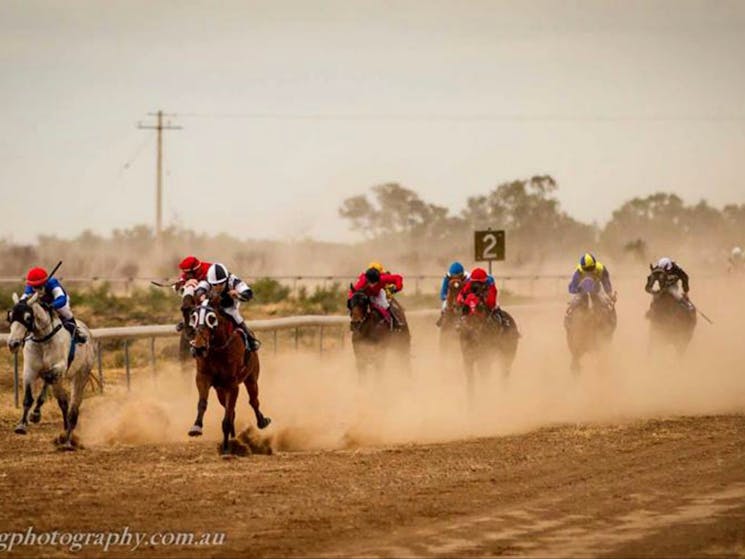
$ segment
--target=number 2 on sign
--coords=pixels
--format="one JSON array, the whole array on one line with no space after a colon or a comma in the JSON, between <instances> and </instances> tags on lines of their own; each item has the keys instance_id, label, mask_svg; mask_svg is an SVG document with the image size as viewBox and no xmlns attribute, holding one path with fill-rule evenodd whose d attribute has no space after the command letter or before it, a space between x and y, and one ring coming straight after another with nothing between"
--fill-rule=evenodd
<instances>
[{"instance_id":1,"label":"number 2 on sign","mask_svg":"<svg viewBox=\"0 0 745 559\"><path fill-rule=\"evenodd\" d=\"M498 256L496 251L497 241L498 243L497 236L493 233L489 233L482 238L485 244L483 252L483 259L497 259Z\"/></svg>"}]
</instances>

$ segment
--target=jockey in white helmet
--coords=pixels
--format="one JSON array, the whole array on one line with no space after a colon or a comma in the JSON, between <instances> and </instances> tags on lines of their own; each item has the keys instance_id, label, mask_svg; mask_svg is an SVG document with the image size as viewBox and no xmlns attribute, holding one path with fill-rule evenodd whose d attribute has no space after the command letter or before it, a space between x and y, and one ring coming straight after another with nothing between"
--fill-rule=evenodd
<instances>
[{"instance_id":1,"label":"jockey in white helmet","mask_svg":"<svg viewBox=\"0 0 745 559\"><path fill-rule=\"evenodd\" d=\"M680 304L688 310L693 310L694 307L688 298L689 286L689 275L669 257L661 257L654 265L650 265L651 272L648 277L645 289L648 293L656 293L653 289L655 282L658 283L659 288L657 292L662 291L667 291Z\"/></svg>"},{"instance_id":2,"label":"jockey in white helmet","mask_svg":"<svg viewBox=\"0 0 745 559\"><path fill-rule=\"evenodd\" d=\"M735 246L731 251L729 259L729 272L738 271L742 271L745 267L745 253L741 247Z\"/></svg>"},{"instance_id":3,"label":"jockey in white helmet","mask_svg":"<svg viewBox=\"0 0 745 559\"><path fill-rule=\"evenodd\" d=\"M260 343L253 333L247 326L239 310L240 302L247 302L253 298L253 293L249 285L239 278L229 272L224 264L214 263L208 268L206 280L200 281L195 292L198 298L202 299L212 294L220 295L220 307L246 335L248 344L247 351L258 351Z\"/></svg>"}]
</instances>

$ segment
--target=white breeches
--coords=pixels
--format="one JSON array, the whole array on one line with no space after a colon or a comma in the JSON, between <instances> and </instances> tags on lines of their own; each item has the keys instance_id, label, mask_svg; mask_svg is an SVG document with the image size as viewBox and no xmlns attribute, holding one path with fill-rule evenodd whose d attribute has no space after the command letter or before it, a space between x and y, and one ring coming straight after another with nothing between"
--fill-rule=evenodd
<instances>
[{"instance_id":1,"label":"white breeches","mask_svg":"<svg viewBox=\"0 0 745 559\"><path fill-rule=\"evenodd\" d=\"M73 318L73 313L72 313L69 301L69 296L68 298L68 302L63 306L56 310L60 318L64 320L69 320Z\"/></svg>"},{"instance_id":2,"label":"white breeches","mask_svg":"<svg viewBox=\"0 0 745 559\"><path fill-rule=\"evenodd\" d=\"M375 296L371 298L371 302L379 307L384 309L388 309L390 305L387 298L385 290L381 289L379 293Z\"/></svg>"},{"instance_id":3,"label":"white breeches","mask_svg":"<svg viewBox=\"0 0 745 559\"><path fill-rule=\"evenodd\" d=\"M610 299L608 295L602 289L593 295L593 299L594 298L599 301L603 306L610 307ZM582 302L584 295L582 294L574 294L570 306L573 307L577 306L578 304Z\"/></svg>"},{"instance_id":4,"label":"white breeches","mask_svg":"<svg viewBox=\"0 0 745 559\"><path fill-rule=\"evenodd\" d=\"M243 324L244 320L240 313L239 308L239 303L236 302L233 306L227 308L223 307L222 310L232 318L238 325Z\"/></svg>"},{"instance_id":5,"label":"white breeches","mask_svg":"<svg viewBox=\"0 0 745 559\"><path fill-rule=\"evenodd\" d=\"M679 302L683 299L684 293L681 286L677 283L674 284L664 289Z\"/></svg>"}]
</instances>

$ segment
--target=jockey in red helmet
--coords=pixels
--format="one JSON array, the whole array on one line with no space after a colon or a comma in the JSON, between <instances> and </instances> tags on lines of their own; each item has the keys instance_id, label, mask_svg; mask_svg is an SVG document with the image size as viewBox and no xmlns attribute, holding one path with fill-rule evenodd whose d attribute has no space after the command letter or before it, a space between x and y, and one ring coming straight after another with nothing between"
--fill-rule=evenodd
<instances>
[{"instance_id":1,"label":"jockey in red helmet","mask_svg":"<svg viewBox=\"0 0 745 559\"><path fill-rule=\"evenodd\" d=\"M186 256L178 265L180 272L180 277L177 283L177 289L180 289L188 280L196 280L196 282L205 281L207 277L207 273L212 263L208 262L202 262L194 256Z\"/></svg>"},{"instance_id":2,"label":"jockey in red helmet","mask_svg":"<svg viewBox=\"0 0 745 559\"><path fill-rule=\"evenodd\" d=\"M29 298L36 291L40 292L40 300L54 309L60 318L64 327L69 331L75 342L80 343L84 343L88 340L84 333L79 330L70 306L70 300L69 296L56 277L49 278L48 272L44 268L38 267L34 267L29 270L26 277L26 286L20 300Z\"/></svg>"},{"instance_id":3,"label":"jockey in red helmet","mask_svg":"<svg viewBox=\"0 0 745 559\"><path fill-rule=\"evenodd\" d=\"M469 278L463 286L457 297L457 304L464 306L470 306L470 302L482 302L491 311L498 309L497 298L498 292L494 281L483 268L474 268L471 273Z\"/></svg>"},{"instance_id":4,"label":"jockey in red helmet","mask_svg":"<svg viewBox=\"0 0 745 559\"><path fill-rule=\"evenodd\" d=\"M371 267L359 276L358 280L352 287L348 294L348 302L355 291L363 291L369 297L371 302L380 313L392 329L394 326L393 316L389 309L390 304L386 295L386 287L390 286L392 294L403 289L403 280L402 275L386 273L382 273L375 268Z\"/></svg>"}]
</instances>

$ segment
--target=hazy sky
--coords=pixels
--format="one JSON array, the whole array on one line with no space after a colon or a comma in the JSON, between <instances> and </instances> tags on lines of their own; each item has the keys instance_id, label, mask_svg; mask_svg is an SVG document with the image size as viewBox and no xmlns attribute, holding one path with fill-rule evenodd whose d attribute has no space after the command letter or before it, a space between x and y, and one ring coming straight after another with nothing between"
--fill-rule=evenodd
<instances>
[{"instance_id":1,"label":"hazy sky","mask_svg":"<svg viewBox=\"0 0 745 559\"><path fill-rule=\"evenodd\" d=\"M164 222L211 233L228 231L240 237L353 239L336 212L341 200L381 182L399 181L432 202L460 210L469 195L485 193L502 181L548 172L559 181L562 206L575 217L603 223L623 200L662 189L676 191L689 203L705 197L715 205L745 201L745 2L707 1L412 1L266 2L64 1L0 0L0 189L3 207L0 236L27 243L40 233L71 237L88 228L101 233L154 221L155 133L136 129L137 121L153 122L147 113L160 109L178 115L170 119L184 129L165 133Z\"/></svg>"}]
</instances>

